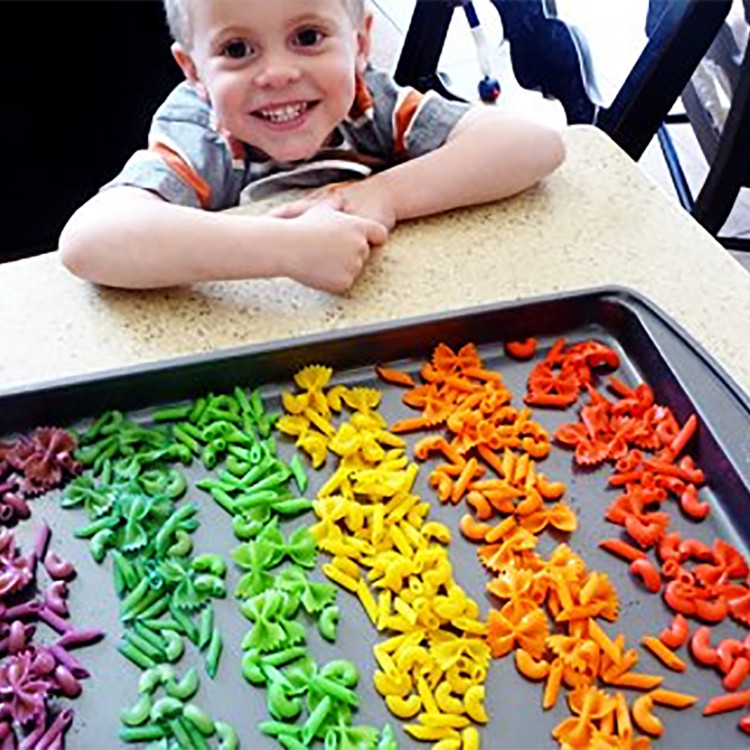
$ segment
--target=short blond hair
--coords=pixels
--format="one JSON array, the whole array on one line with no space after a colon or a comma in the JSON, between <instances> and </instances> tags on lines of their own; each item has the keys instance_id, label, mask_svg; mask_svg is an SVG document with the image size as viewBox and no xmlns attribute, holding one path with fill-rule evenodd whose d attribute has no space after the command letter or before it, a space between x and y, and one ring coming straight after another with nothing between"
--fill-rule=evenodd
<instances>
[{"instance_id":1,"label":"short blond hair","mask_svg":"<svg viewBox=\"0 0 750 750\"><path fill-rule=\"evenodd\" d=\"M167 23L173 39L186 47L190 47L191 36L190 17L187 6L188 0L163 0ZM342 0L354 23L358 26L362 23L365 13L365 0Z\"/></svg>"}]
</instances>

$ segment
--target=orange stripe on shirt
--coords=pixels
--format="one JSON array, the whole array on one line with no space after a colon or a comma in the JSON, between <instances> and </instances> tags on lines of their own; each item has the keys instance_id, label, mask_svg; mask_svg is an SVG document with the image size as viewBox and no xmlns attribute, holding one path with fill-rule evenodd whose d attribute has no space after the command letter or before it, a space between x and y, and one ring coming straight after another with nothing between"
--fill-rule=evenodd
<instances>
[{"instance_id":1,"label":"orange stripe on shirt","mask_svg":"<svg viewBox=\"0 0 750 750\"><path fill-rule=\"evenodd\" d=\"M186 182L189 186L195 190L200 204L202 208L207 209L210 203L211 195L211 189L208 183L175 151L162 143L157 142L149 145L149 150L158 154L174 172Z\"/></svg>"},{"instance_id":2,"label":"orange stripe on shirt","mask_svg":"<svg viewBox=\"0 0 750 750\"><path fill-rule=\"evenodd\" d=\"M355 96L353 104L348 115L349 119L356 121L365 115L373 106L373 99L368 89L363 75L357 73L355 79Z\"/></svg>"},{"instance_id":3,"label":"orange stripe on shirt","mask_svg":"<svg viewBox=\"0 0 750 750\"><path fill-rule=\"evenodd\" d=\"M412 88L406 95L398 108L394 113L393 117L395 136L395 150L398 155L406 150L405 138L406 133L423 99L423 95Z\"/></svg>"}]
</instances>

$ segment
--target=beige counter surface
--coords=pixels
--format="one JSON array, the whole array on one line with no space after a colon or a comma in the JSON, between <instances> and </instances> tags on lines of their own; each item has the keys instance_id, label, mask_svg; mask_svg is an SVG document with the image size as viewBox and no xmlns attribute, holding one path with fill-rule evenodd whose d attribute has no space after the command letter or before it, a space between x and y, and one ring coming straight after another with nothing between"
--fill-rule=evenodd
<instances>
[{"instance_id":1,"label":"beige counter surface","mask_svg":"<svg viewBox=\"0 0 750 750\"><path fill-rule=\"evenodd\" d=\"M349 295L340 297L312 291L286 280L202 284L192 288L140 293L97 288L72 277L62 268L55 253L0 266L0 391L51 380L183 355L362 324L611 284L631 287L658 305L704 345L741 385L750 393L750 275L653 183L599 130L584 125L565 132L568 155L565 165L542 185L504 202L401 225Z\"/></svg>"}]
</instances>

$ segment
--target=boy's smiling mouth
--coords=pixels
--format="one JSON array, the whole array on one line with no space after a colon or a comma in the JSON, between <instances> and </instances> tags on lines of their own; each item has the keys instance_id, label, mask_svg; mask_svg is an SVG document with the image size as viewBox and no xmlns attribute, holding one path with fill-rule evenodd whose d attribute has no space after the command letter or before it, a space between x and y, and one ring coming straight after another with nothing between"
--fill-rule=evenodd
<instances>
[{"instance_id":1,"label":"boy's smiling mouth","mask_svg":"<svg viewBox=\"0 0 750 750\"><path fill-rule=\"evenodd\" d=\"M251 112L252 116L257 117L269 123L276 124L288 124L300 119L311 109L318 103L315 101L301 101L279 105L262 107Z\"/></svg>"}]
</instances>

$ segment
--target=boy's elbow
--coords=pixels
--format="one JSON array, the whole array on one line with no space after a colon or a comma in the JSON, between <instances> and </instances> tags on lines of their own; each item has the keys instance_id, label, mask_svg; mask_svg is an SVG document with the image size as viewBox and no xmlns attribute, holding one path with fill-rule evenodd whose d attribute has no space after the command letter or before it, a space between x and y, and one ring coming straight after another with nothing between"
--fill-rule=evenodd
<instances>
[{"instance_id":1,"label":"boy's elbow","mask_svg":"<svg viewBox=\"0 0 750 750\"><path fill-rule=\"evenodd\" d=\"M555 131L555 137L553 141L551 161L552 163L552 172L562 165L566 157L566 148L562 137L559 132Z\"/></svg>"},{"instance_id":2,"label":"boy's elbow","mask_svg":"<svg viewBox=\"0 0 750 750\"><path fill-rule=\"evenodd\" d=\"M80 226L74 215L68 222L63 229L58 242L58 255L63 266L76 276L86 279L91 279L91 260L93 243L85 227Z\"/></svg>"},{"instance_id":3,"label":"boy's elbow","mask_svg":"<svg viewBox=\"0 0 750 750\"><path fill-rule=\"evenodd\" d=\"M566 155L565 145L561 135L558 131L550 131L548 136L546 148L540 151L545 155L544 162L542 166L542 177L553 172L561 166L565 159Z\"/></svg>"}]
</instances>

